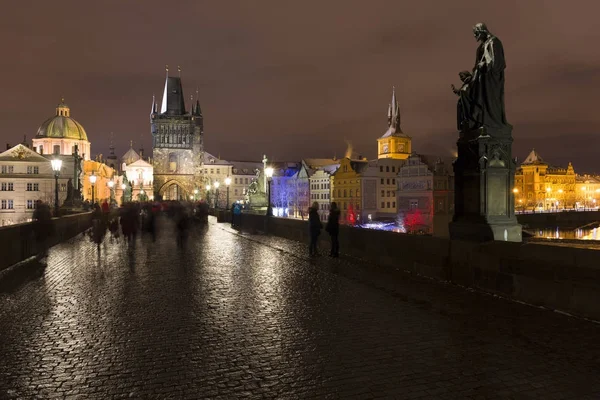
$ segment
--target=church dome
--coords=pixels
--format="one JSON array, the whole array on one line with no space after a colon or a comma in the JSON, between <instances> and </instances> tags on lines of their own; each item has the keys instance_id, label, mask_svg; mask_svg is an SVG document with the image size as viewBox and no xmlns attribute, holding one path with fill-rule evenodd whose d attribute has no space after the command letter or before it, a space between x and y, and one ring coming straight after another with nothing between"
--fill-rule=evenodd
<instances>
[{"instance_id":1,"label":"church dome","mask_svg":"<svg viewBox=\"0 0 600 400\"><path fill-rule=\"evenodd\" d=\"M70 117L70 110L69 106L65 104L63 99L56 109L56 115L46 120L37 131L36 138L46 138L69 139L88 141L87 135L82 125Z\"/></svg>"}]
</instances>

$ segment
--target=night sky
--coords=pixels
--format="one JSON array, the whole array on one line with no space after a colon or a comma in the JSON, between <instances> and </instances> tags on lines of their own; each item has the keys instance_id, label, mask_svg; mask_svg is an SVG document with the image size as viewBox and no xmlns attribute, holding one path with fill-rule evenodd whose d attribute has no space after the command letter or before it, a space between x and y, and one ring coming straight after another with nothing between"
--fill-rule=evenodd
<instances>
[{"instance_id":1,"label":"night sky","mask_svg":"<svg viewBox=\"0 0 600 400\"><path fill-rule=\"evenodd\" d=\"M225 159L259 160L265 152L271 160L343 156L348 140L356 152L370 158L376 157L376 140L387 128L387 110L392 85L396 86L404 132L412 136L414 151L450 156L455 148L456 101L449 84L459 84L457 72L473 67L476 45L470 27L481 20L503 41L507 61L506 84L507 119L514 125L514 153L522 161L533 146L552 164L563 165L572 160L577 171L600 171L597 161L600 125L599 97L600 85L600 30L596 27L600 4L596 1L533 0L479 1L350 0L282 1L69 1L51 2L38 0L8 2L2 6L0 77L0 103L1 139L14 145L26 135L30 140L64 94L73 117L85 126L94 153L107 154L112 131L119 156L127 150L130 140L151 148L149 115L153 93L161 99L167 63L173 76L181 65L186 99L198 88L205 121L205 149Z\"/></svg>"}]
</instances>

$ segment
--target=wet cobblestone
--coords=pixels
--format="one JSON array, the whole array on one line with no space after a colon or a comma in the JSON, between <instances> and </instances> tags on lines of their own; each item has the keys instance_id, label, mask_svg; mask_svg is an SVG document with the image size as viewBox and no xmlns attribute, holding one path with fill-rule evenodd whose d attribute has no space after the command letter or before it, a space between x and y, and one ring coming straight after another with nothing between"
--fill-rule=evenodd
<instances>
[{"instance_id":1,"label":"wet cobblestone","mask_svg":"<svg viewBox=\"0 0 600 400\"><path fill-rule=\"evenodd\" d=\"M13 292L0 294L0 398L80 398L84 399L139 398L223 398L287 398L501 399L600 399L600 325L578 319L384 269L353 259L307 258L305 246L276 237L239 235L222 225L214 224L193 234L186 249L178 252L171 229L162 230L156 243L140 237L134 249L107 241L99 258L94 245L82 236L52 249L45 273Z\"/></svg>"}]
</instances>

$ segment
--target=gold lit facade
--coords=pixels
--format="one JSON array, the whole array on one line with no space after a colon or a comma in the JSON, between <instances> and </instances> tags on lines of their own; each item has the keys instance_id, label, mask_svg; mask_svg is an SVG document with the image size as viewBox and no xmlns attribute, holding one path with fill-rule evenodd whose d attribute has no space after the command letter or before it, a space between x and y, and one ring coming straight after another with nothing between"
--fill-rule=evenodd
<instances>
[{"instance_id":1,"label":"gold lit facade","mask_svg":"<svg viewBox=\"0 0 600 400\"><path fill-rule=\"evenodd\" d=\"M518 211L554 211L577 208L577 177L571 162L566 168L554 167L545 162L535 150L532 150L525 160L517 170L515 176L515 206Z\"/></svg>"},{"instance_id":2,"label":"gold lit facade","mask_svg":"<svg viewBox=\"0 0 600 400\"><path fill-rule=\"evenodd\" d=\"M378 159L386 159L388 158L400 160L406 160L410 155L412 151L412 141L411 137L402 132L400 125L400 114L398 105L395 94L395 89L393 89L392 97L392 101L388 108L388 129L383 136L378 139Z\"/></svg>"}]
</instances>

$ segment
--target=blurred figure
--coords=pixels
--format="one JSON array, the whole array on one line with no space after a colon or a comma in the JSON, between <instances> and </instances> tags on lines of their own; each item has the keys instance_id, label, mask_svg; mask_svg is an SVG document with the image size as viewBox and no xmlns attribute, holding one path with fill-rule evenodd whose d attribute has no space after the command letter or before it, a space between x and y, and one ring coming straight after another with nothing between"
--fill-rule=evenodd
<instances>
[{"instance_id":1,"label":"blurred figure","mask_svg":"<svg viewBox=\"0 0 600 400\"><path fill-rule=\"evenodd\" d=\"M108 202L105 199L101 206L101 209L103 213L107 215L109 213L110 209Z\"/></svg>"},{"instance_id":2,"label":"blurred figure","mask_svg":"<svg viewBox=\"0 0 600 400\"><path fill-rule=\"evenodd\" d=\"M232 228L237 229L240 227L240 223L242 207L240 203L234 203L233 207L232 218Z\"/></svg>"},{"instance_id":3,"label":"blurred figure","mask_svg":"<svg viewBox=\"0 0 600 400\"><path fill-rule=\"evenodd\" d=\"M335 258L339 257L339 243L338 239L339 231L339 224L340 212L338 208L336 202L332 202L328 219L326 230L329 234L331 239L331 249L330 256Z\"/></svg>"},{"instance_id":4,"label":"blurred figure","mask_svg":"<svg viewBox=\"0 0 600 400\"><path fill-rule=\"evenodd\" d=\"M322 226L318 212L319 203L314 202L312 206L309 210L309 216L308 220L309 224L309 232L310 236L309 255L314 256L318 255L317 252L317 248L318 238L321 232Z\"/></svg>"},{"instance_id":5,"label":"blurred figure","mask_svg":"<svg viewBox=\"0 0 600 400\"><path fill-rule=\"evenodd\" d=\"M178 204L175 211L174 217L175 221L177 246L180 248L184 248L187 241L189 226L189 216L186 209L182 204Z\"/></svg>"},{"instance_id":6,"label":"blurred figure","mask_svg":"<svg viewBox=\"0 0 600 400\"><path fill-rule=\"evenodd\" d=\"M107 215L105 215L98 204L93 204L92 219L92 240L97 246L98 253L100 250L100 245L102 242L106 233L107 227Z\"/></svg>"},{"instance_id":7,"label":"blurred figure","mask_svg":"<svg viewBox=\"0 0 600 400\"><path fill-rule=\"evenodd\" d=\"M138 224L138 211L136 206L132 203L128 203L123 207L121 217L121 226L122 232L127 241L129 245L134 245L137 236Z\"/></svg>"},{"instance_id":8,"label":"blurred figure","mask_svg":"<svg viewBox=\"0 0 600 400\"><path fill-rule=\"evenodd\" d=\"M150 204L145 204L143 211L143 220L142 225L144 232L150 233L152 237L153 243L156 239L156 213L154 207Z\"/></svg>"},{"instance_id":9,"label":"blurred figure","mask_svg":"<svg viewBox=\"0 0 600 400\"><path fill-rule=\"evenodd\" d=\"M53 232L53 228L51 212L49 206L40 200L36 200L36 208L33 214L34 233L36 240L38 253L36 257L38 261L41 261L47 257L49 247L49 239Z\"/></svg>"}]
</instances>

